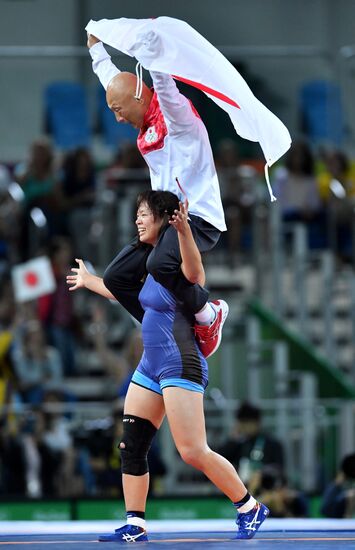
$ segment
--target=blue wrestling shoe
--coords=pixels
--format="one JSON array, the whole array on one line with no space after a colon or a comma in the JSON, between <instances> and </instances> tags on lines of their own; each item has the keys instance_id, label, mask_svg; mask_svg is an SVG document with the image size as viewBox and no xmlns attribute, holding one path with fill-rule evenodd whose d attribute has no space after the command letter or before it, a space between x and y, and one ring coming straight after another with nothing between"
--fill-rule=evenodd
<instances>
[{"instance_id":1,"label":"blue wrestling shoe","mask_svg":"<svg viewBox=\"0 0 355 550\"><path fill-rule=\"evenodd\" d=\"M261 503L257 503L251 511L243 513L239 513L237 516L236 523L238 527L238 531L236 539L249 539L253 538L256 533L259 529L261 525L269 515L269 510L266 506Z\"/></svg>"},{"instance_id":2,"label":"blue wrestling shoe","mask_svg":"<svg viewBox=\"0 0 355 550\"><path fill-rule=\"evenodd\" d=\"M146 530L141 527L133 525L127 524L120 528L116 529L114 533L106 535L100 535L98 539L101 542L110 542L129 543L144 542L148 541Z\"/></svg>"}]
</instances>

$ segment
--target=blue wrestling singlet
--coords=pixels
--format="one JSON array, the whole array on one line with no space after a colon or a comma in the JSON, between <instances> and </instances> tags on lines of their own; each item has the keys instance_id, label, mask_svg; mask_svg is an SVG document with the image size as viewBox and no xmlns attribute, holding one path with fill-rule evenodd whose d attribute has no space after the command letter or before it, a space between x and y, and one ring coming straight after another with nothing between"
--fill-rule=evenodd
<instances>
[{"instance_id":1,"label":"blue wrestling singlet","mask_svg":"<svg viewBox=\"0 0 355 550\"><path fill-rule=\"evenodd\" d=\"M132 377L131 381L139 385L156 392L162 395L162 389L171 386L179 387L203 393L208 383L208 366L206 360L201 353L195 340L192 324L193 320L180 309L173 295L149 274L139 295L139 300L145 312L142 323L142 334L144 349L143 355L137 368Z\"/></svg>"}]
</instances>

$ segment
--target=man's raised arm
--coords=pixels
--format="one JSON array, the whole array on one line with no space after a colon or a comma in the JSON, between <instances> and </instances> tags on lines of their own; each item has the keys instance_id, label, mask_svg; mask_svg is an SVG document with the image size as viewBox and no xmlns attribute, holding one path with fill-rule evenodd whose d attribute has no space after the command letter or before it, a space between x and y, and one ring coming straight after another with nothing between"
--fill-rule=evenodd
<instances>
[{"instance_id":1,"label":"man's raised arm","mask_svg":"<svg viewBox=\"0 0 355 550\"><path fill-rule=\"evenodd\" d=\"M107 52L102 43L98 38L91 34L88 34L87 43L89 50L90 55L92 59L92 65L93 71L98 77L101 83L106 91L109 83L120 71L111 61L111 56Z\"/></svg>"}]
</instances>

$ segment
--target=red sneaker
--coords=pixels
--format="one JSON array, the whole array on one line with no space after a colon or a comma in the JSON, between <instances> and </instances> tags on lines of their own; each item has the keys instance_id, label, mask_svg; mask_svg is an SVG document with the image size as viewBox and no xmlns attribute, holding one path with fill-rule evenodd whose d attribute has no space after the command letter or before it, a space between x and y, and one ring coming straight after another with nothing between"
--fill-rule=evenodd
<instances>
[{"instance_id":1,"label":"red sneaker","mask_svg":"<svg viewBox=\"0 0 355 550\"><path fill-rule=\"evenodd\" d=\"M229 313L229 308L227 303L222 300L211 301L216 312L216 317L212 324L208 325L201 325L196 323L194 327L195 335L198 345L205 358L210 357L218 348L221 342L223 325Z\"/></svg>"}]
</instances>

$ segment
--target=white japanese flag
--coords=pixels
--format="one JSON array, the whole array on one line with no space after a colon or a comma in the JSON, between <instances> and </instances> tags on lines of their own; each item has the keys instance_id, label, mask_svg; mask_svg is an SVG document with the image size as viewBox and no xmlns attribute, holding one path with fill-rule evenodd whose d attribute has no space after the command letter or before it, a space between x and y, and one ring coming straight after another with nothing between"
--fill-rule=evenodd
<instances>
[{"instance_id":1,"label":"white japanese flag","mask_svg":"<svg viewBox=\"0 0 355 550\"><path fill-rule=\"evenodd\" d=\"M51 264L49 258L43 256L31 260L25 263L14 266L12 270L12 280L14 289L15 299L18 302L24 302L33 300L41 296L52 293L56 288L56 284Z\"/></svg>"},{"instance_id":2,"label":"white japanese flag","mask_svg":"<svg viewBox=\"0 0 355 550\"><path fill-rule=\"evenodd\" d=\"M146 69L169 74L175 78L200 89L218 105L228 113L236 131L241 137L252 141L259 142L264 154L267 166L274 164L290 147L291 137L285 125L256 98L243 78L223 54L187 23L178 19L167 17L159 17L155 19L131 19L123 18L111 20L90 21L85 30L107 44L137 59Z\"/></svg>"}]
</instances>

